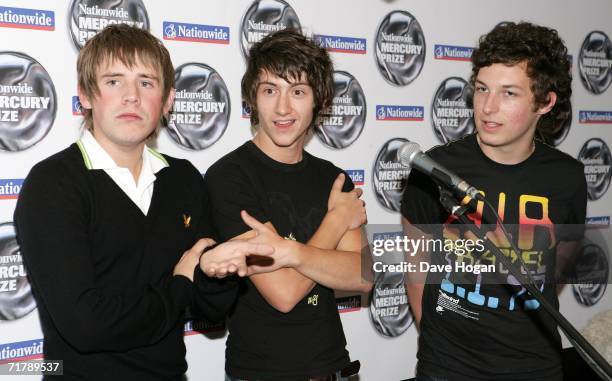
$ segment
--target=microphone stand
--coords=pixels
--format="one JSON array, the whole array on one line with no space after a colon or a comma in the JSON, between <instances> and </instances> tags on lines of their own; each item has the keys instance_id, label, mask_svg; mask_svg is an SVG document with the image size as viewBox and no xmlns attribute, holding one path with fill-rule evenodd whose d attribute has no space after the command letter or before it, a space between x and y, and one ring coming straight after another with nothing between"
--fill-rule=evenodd
<instances>
[{"instance_id":1,"label":"microphone stand","mask_svg":"<svg viewBox=\"0 0 612 381\"><path fill-rule=\"evenodd\" d=\"M603 380L612 381L612 367L579 332L553 305L548 302L535 284L529 270L525 268L526 277L521 271L521 267L512 262L509 257L505 256L494 243L487 238L485 231L477 226L465 216L467 210L467 206L459 204L449 191L440 187L440 200L443 206L471 231L474 235L482 240L485 247L494 255L497 260L501 262L525 289L538 301L543 308L557 323L567 338L585 361ZM517 261L522 266L522 261L520 256L520 252L513 247L517 255ZM513 246L512 238L508 236L505 228L502 229L507 239ZM498 219L499 224L504 224Z\"/></svg>"}]
</instances>

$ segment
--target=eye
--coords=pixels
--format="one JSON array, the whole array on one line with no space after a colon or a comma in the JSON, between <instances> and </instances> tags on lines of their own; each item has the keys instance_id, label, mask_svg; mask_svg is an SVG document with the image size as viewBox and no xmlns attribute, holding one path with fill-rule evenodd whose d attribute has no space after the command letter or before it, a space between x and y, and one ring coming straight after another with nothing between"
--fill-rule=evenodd
<instances>
[{"instance_id":1,"label":"eye","mask_svg":"<svg viewBox=\"0 0 612 381\"><path fill-rule=\"evenodd\" d=\"M275 90L273 88L269 87L266 87L262 89L262 93L265 95L270 95L274 94Z\"/></svg>"},{"instance_id":2,"label":"eye","mask_svg":"<svg viewBox=\"0 0 612 381\"><path fill-rule=\"evenodd\" d=\"M116 79L110 79L106 81L106 85L113 86L115 86L120 82Z\"/></svg>"},{"instance_id":3,"label":"eye","mask_svg":"<svg viewBox=\"0 0 612 381\"><path fill-rule=\"evenodd\" d=\"M154 87L154 85L152 81L142 81L141 83L142 87L146 88L150 88Z\"/></svg>"},{"instance_id":4,"label":"eye","mask_svg":"<svg viewBox=\"0 0 612 381\"><path fill-rule=\"evenodd\" d=\"M509 97L513 97L517 95L515 92L508 90L505 93L505 95Z\"/></svg>"},{"instance_id":5,"label":"eye","mask_svg":"<svg viewBox=\"0 0 612 381\"><path fill-rule=\"evenodd\" d=\"M475 88L476 92L483 93L483 92L487 92L488 90L485 86L479 85L478 84Z\"/></svg>"},{"instance_id":6,"label":"eye","mask_svg":"<svg viewBox=\"0 0 612 381\"><path fill-rule=\"evenodd\" d=\"M294 89L294 94L298 96L302 96L305 95L305 91L302 89Z\"/></svg>"}]
</instances>

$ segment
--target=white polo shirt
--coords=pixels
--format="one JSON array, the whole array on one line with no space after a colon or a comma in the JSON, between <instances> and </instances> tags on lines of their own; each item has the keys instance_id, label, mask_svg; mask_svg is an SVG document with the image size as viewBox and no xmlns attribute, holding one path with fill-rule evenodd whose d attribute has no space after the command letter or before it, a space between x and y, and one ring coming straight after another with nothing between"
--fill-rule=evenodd
<instances>
[{"instance_id":1,"label":"white polo shirt","mask_svg":"<svg viewBox=\"0 0 612 381\"><path fill-rule=\"evenodd\" d=\"M146 215L150 206L157 172L169 165L162 155L147 146L144 147L142 157L142 166L138 180L135 180L128 168L118 166L111 157L95 139L89 130L85 130L77 144L83 155L87 168L91 170L104 170L109 176L119 187L141 210Z\"/></svg>"}]
</instances>

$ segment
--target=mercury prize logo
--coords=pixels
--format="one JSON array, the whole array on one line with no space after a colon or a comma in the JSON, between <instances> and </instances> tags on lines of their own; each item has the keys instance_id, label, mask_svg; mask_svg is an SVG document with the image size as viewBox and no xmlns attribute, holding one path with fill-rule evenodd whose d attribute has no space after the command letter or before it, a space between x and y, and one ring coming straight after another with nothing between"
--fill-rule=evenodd
<instances>
[{"instance_id":1,"label":"mercury prize logo","mask_svg":"<svg viewBox=\"0 0 612 381\"><path fill-rule=\"evenodd\" d=\"M207 148L219 140L227 128L230 112L230 98L228 90L220 74L210 66L202 63L188 63L180 66L175 70L175 86L176 90L174 103L170 113L167 131L176 143L187 149L198 150Z\"/></svg>"},{"instance_id":2,"label":"mercury prize logo","mask_svg":"<svg viewBox=\"0 0 612 381\"><path fill-rule=\"evenodd\" d=\"M331 106L321 111L315 123L316 128L315 132L322 142L332 148L345 148L355 142L361 134L365 123L366 115L366 102L364 93L357 79L347 72L343 71L336 71L333 76L334 82L334 95Z\"/></svg>"},{"instance_id":3,"label":"mercury prize logo","mask_svg":"<svg viewBox=\"0 0 612 381\"><path fill-rule=\"evenodd\" d=\"M254 0L245 13L241 22L240 33L240 43L242 54L246 57L251 46L262 39L267 35L273 32L287 28L301 30L300 22L294 10L286 1L280 0Z\"/></svg>"},{"instance_id":4,"label":"mercury prize logo","mask_svg":"<svg viewBox=\"0 0 612 381\"><path fill-rule=\"evenodd\" d=\"M578 62L578 69L582 83L588 91L594 94L601 94L607 89L612 81L612 44L606 34L600 31L594 31L589 33L583 42L579 53Z\"/></svg>"},{"instance_id":5,"label":"mercury prize logo","mask_svg":"<svg viewBox=\"0 0 612 381\"><path fill-rule=\"evenodd\" d=\"M0 149L8 151L21 151L33 146L45 137L53 125L57 109L55 87L49 75L43 66L33 58L23 53L11 52L0 52Z\"/></svg>"},{"instance_id":6,"label":"mercury prize logo","mask_svg":"<svg viewBox=\"0 0 612 381\"><path fill-rule=\"evenodd\" d=\"M126 24L137 27L142 29L149 30L149 20L147 12L142 0L73 0L70 7L69 16L69 28L73 42L77 49L81 49L89 39L107 26L113 24Z\"/></svg>"},{"instance_id":7,"label":"mercury prize logo","mask_svg":"<svg viewBox=\"0 0 612 381\"><path fill-rule=\"evenodd\" d=\"M393 85L402 86L408 85L418 77L424 65L426 49L424 34L419 23L410 13L398 10L387 14L383 19L378 28L375 39L375 58L379 71L384 78Z\"/></svg>"}]
</instances>

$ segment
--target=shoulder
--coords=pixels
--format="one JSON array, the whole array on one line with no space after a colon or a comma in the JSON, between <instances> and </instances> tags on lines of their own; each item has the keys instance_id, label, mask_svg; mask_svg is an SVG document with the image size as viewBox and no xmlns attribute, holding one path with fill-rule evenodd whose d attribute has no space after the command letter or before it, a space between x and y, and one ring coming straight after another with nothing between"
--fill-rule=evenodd
<instances>
[{"instance_id":1,"label":"shoulder","mask_svg":"<svg viewBox=\"0 0 612 381\"><path fill-rule=\"evenodd\" d=\"M166 167L169 173L179 176L196 176L201 177L199 170L192 164L189 160L180 158L173 157L165 154L158 153L154 150L154 154L161 156L167 163L169 167Z\"/></svg>"},{"instance_id":2,"label":"shoulder","mask_svg":"<svg viewBox=\"0 0 612 381\"><path fill-rule=\"evenodd\" d=\"M447 143L435 146L426 151L427 155L436 160L442 160L452 158L462 157L469 154L473 154L475 152L476 136L475 134L469 134L465 136Z\"/></svg>"},{"instance_id":3,"label":"shoulder","mask_svg":"<svg viewBox=\"0 0 612 381\"><path fill-rule=\"evenodd\" d=\"M223 156L209 167L206 172L206 179L213 179L224 178L231 174L241 171L245 164L248 162L250 153L245 143L237 148Z\"/></svg>"},{"instance_id":4,"label":"shoulder","mask_svg":"<svg viewBox=\"0 0 612 381\"><path fill-rule=\"evenodd\" d=\"M568 174L584 176L584 165L578 160L566 153L556 148L536 140L537 148L540 158L547 164L555 167L554 172L562 171Z\"/></svg>"},{"instance_id":5,"label":"shoulder","mask_svg":"<svg viewBox=\"0 0 612 381\"><path fill-rule=\"evenodd\" d=\"M86 174L87 169L84 157L76 144L72 144L67 148L41 161L33 166L26 178L24 186L29 182L48 181L56 182L65 179L69 179L73 182L76 182Z\"/></svg>"},{"instance_id":6,"label":"shoulder","mask_svg":"<svg viewBox=\"0 0 612 381\"><path fill-rule=\"evenodd\" d=\"M314 156L305 151L304 152L304 157L309 161L309 165L311 165L318 174L320 179L325 183L326 187L332 183L341 172L345 175L345 183L343 187L343 191L348 191L353 189L354 187L352 180L346 171L338 167L331 162L327 160Z\"/></svg>"}]
</instances>

